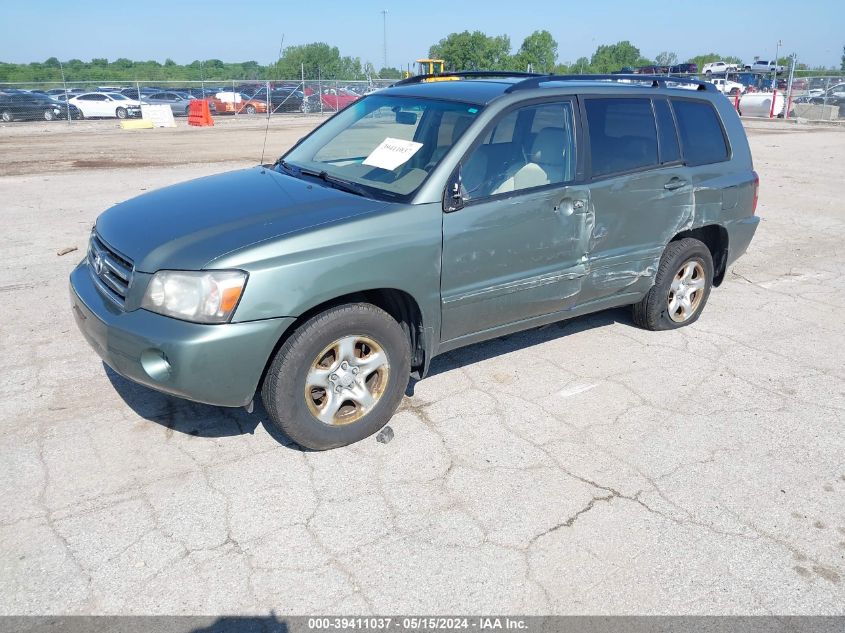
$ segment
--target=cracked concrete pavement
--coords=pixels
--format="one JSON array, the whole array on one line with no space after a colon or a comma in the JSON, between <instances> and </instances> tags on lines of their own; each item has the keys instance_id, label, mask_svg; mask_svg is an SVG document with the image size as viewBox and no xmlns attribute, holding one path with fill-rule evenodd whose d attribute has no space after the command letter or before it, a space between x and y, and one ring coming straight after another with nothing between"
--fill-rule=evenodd
<instances>
[{"instance_id":1,"label":"cracked concrete pavement","mask_svg":"<svg viewBox=\"0 0 845 633\"><path fill-rule=\"evenodd\" d=\"M80 258L94 217L107 206L148 189L247 164L264 126L239 123L202 136L217 162L171 163L129 168L51 163L47 150L70 153L92 146L147 161L142 152L169 143L167 133L131 136L103 125L65 139L61 133L33 123L32 148L24 126L0 129L0 145L31 162L32 170L0 176L1 413L0 431L0 614L514 613L529 614L845 614L845 264L841 166L845 161L845 130L762 125L748 131L761 181L760 228L751 248L712 295L701 321L677 332L653 333L636 329L625 310L613 310L484 343L439 357L391 422L396 437L386 445L373 440L326 453L303 453L266 429L264 411L227 410L180 401L129 383L105 368L77 331L68 306L67 274ZM272 122L277 151L293 141L310 122L288 125ZM57 256L68 245L80 251Z\"/></svg>"}]
</instances>

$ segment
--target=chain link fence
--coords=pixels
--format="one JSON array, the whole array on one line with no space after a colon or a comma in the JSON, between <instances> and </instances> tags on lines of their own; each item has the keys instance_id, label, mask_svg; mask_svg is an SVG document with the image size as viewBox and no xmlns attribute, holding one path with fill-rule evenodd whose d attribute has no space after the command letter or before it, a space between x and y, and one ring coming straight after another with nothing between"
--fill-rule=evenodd
<instances>
[{"instance_id":1,"label":"chain link fence","mask_svg":"<svg viewBox=\"0 0 845 633\"><path fill-rule=\"evenodd\" d=\"M0 83L0 117L3 123L26 120L65 120L72 123L94 120L134 118L141 117L141 104L169 106L175 118L188 116L190 102L195 99L207 99L213 116L257 116L332 114L365 95L392 84L396 80L339 80L335 79L245 80L232 79L204 81L165 81ZM794 77L738 71L720 75L699 76L714 83L743 117L785 118L802 121L839 122L845 120L845 73Z\"/></svg>"},{"instance_id":2,"label":"chain link fence","mask_svg":"<svg viewBox=\"0 0 845 633\"><path fill-rule=\"evenodd\" d=\"M188 116L191 100L208 99L212 114L219 116L266 116L300 114L332 114L365 95L392 84L397 80L308 80L285 80L163 81L101 82L72 82L0 83L0 119L5 123L29 120L65 120L72 123L106 119L128 119L141 117L141 105L169 105L175 118Z\"/></svg>"}]
</instances>

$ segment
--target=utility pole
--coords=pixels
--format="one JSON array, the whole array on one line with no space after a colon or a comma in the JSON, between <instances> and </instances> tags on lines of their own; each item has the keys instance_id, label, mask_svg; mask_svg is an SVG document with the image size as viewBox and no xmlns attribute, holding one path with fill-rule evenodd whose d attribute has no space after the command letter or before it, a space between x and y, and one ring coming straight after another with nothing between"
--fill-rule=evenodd
<instances>
[{"instance_id":1,"label":"utility pole","mask_svg":"<svg viewBox=\"0 0 845 633\"><path fill-rule=\"evenodd\" d=\"M774 63L774 68L772 82L772 92L777 88L777 73L778 61L779 49L782 45L782 41L778 39L776 46L776 53Z\"/></svg>"},{"instance_id":2,"label":"utility pole","mask_svg":"<svg viewBox=\"0 0 845 633\"><path fill-rule=\"evenodd\" d=\"M387 36L386 17L388 12L385 8L380 12L383 17L383 49L384 67L387 68L388 66L387 41Z\"/></svg>"}]
</instances>

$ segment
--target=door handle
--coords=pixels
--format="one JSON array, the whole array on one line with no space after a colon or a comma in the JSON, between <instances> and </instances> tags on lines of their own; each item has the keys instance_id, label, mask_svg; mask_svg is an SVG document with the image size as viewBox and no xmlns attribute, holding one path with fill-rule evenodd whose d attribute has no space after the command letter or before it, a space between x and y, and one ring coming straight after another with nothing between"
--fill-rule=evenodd
<instances>
[{"instance_id":1,"label":"door handle","mask_svg":"<svg viewBox=\"0 0 845 633\"><path fill-rule=\"evenodd\" d=\"M664 184L664 189L672 191L679 189L683 187L687 184L684 180L677 178L673 178Z\"/></svg>"},{"instance_id":2,"label":"door handle","mask_svg":"<svg viewBox=\"0 0 845 633\"><path fill-rule=\"evenodd\" d=\"M555 214L561 215L565 215L567 216L575 214L582 214L586 213L586 206L584 201L579 199L565 198L554 207Z\"/></svg>"}]
</instances>

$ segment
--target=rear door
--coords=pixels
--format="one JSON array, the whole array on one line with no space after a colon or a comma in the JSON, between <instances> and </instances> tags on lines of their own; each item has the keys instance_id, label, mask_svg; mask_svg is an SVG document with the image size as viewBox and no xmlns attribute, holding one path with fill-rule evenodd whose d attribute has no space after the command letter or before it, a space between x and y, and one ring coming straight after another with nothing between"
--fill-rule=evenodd
<instances>
[{"instance_id":1,"label":"rear door","mask_svg":"<svg viewBox=\"0 0 845 633\"><path fill-rule=\"evenodd\" d=\"M465 207L444 215L441 284L442 310L441 340L446 342L564 309L576 299L585 270L584 265L589 228L587 224L588 197L586 188L578 183L577 130L577 109L572 99L559 99L522 106L501 114L485 131L461 163L461 173Z\"/></svg>"},{"instance_id":2,"label":"rear door","mask_svg":"<svg viewBox=\"0 0 845 633\"><path fill-rule=\"evenodd\" d=\"M589 259L589 276L584 289L584 302L616 294L639 293L648 288L656 272L656 265L666 244L692 217L692 189L688 169L683 165L673 115L665 98L596 96L584 99L584 112L589 143L589 173L591 180L591 195L595 226L591 237Z\"/></svg>"}]
</instances>

